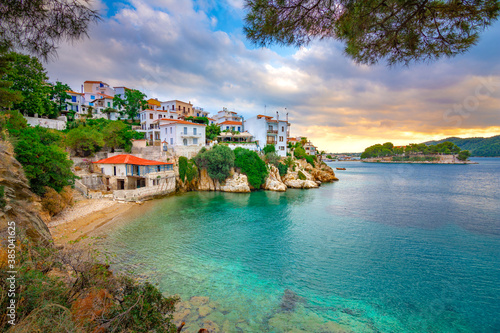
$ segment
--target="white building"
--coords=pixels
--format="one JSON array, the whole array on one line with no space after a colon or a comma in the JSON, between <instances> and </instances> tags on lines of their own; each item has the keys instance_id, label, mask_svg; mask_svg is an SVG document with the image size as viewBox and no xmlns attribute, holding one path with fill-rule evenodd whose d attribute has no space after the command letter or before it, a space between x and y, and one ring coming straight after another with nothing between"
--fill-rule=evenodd
<instances>
[{"instance_id":1,"label":"white building","mask_svg":"<svg viewBox=\"0 0 500 333\"><path fill-rule=\"evenodd\" d=\"M206 138L206 125L191 122L183 120L159 119L160 139L163 146L163 150L172 151L177 155L185 156L189 158L195 156L201 148L205 146Z\"/></svg>"},{"instance_id":2,"label":"white building","mask_svg":"<svg viewBox=\"0 0 500 333\"><path fill-rule=\"evenodd\" d=\"M233 111L229 111L228 109L224 107L223 110L219 111L214 117L216 121L217 124L227 121L237 122L241 122L242 121L242 117L237 114L237 113Z\"/></svg>"},{"instance_id":3,"label":"white building","mask_svg":"<svg viewBox=\"0 0 500 333\"><path fill-rule=\"evenodd\" d=\"M223 121L225 122L218 123L219 127L220 127L221 131L225 131L242 132L243 130L243 125L241 121Z\"/></svg>"},{"instance_id":4,"label":"white building","mask_svg":"<svg viewBox=\"0 0 500 333\"><path fill-rule=\"evenodd\" d=\"M278 112L275 120L272 116L258 115L257 116L244 121L244 129L253 135L261 150L265 145L270 144L274 145L279 156L286 156L287 152L287 141L289 134L290 125L287 120L280 120L279 117Z\"/></svg>"},{"instance_id":5,"label":"white building","mask_svg":"<svg viewBox=\"0 0 500 333\"><path fill-rule=\"evenodd\" d=\"M70 96L70 98L66 100L66 111L72 111L76 112L75 117L76 118L80 117L84 112L82 107L84 104L84 97L83 93L79 93L74 91L69 90L65 92Z\"/></svg>"}]
</instances>

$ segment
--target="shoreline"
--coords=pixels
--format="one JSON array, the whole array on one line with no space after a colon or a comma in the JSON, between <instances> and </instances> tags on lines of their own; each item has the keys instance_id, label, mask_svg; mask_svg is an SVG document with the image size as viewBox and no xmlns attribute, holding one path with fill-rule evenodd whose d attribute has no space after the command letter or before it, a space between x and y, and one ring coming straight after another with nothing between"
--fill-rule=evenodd
<instances>
[{"instance_id":1,"label":"shoreline","mask_svg":"<svg viewBox=\"0 0 500 333\"><path fill-rule=\"evenodd\" d=\"M66 209L50 221L47 225L56 245L65 245L82 240L116 218L122 216L138 205L134 203L120 202L107 199L83 199L75 203L73 207Z\"/></svg>"},{"instance_id":2,"label":"shoreline","mask_svg":"<svg viewBox=\"0 0 500 333\"><path fill-rule=\"evenodd\" d=\"M474 164L478 164L480 163L472 161L458 162L446 162L426 161L381 161L383 160L375 161L363 161L363 160L360 162L367 163L375 163L396 164L432 164L453 165L461 165Z\"/></svg>"}]
</instances>

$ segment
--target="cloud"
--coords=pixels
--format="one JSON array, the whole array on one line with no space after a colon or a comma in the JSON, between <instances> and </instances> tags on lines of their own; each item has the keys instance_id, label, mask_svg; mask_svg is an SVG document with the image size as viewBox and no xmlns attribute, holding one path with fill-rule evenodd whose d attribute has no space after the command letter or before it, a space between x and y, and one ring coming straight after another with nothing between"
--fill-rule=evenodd
<instances>
[{"instance_id":1,"label":"cloud","mask_svg":"<svg viewBox=\"0 0 500 333\"><path fill-rule=\"evenodd\" d=\"M306 48L297 49L291 55L269 49L248 47L241 32L241 24L243 17L242 0L213 1L134 0L127 3L98 5L106 10L107 17L90 31L90 38L80 43L61 46L58 60L47 65L51 79L64 81L78 91L84 80L102 80L113 86L125 86L140 89L152 98L187 100L214 113L225 107L241 112L247 118L266 111L270 114L288 112L292 125L292 134L308 136L319 143L321 149L335 151L360 150L376 142L393 140L402 143L450 133L492 133L500 127L499 107L500 91L500 68L497 64L500 48L496 42L500 36L500 23L484 34L481 42L468 54L427 64L390 68L382 64L370 67L357 65L343 55L343 46L335 41L316 41ZM485 80L491 80L489 91L484 85ZM482 86L481 94L476 97L476 90Z\"/></svg>"}]
</instances>

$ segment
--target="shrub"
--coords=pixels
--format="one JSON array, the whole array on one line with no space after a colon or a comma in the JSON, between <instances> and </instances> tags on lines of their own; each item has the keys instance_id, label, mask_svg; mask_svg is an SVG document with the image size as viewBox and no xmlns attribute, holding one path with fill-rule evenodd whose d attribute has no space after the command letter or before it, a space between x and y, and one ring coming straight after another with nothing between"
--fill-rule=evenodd
<instances>
[{"instance_id":1,"label":"shrub","mask_svg":"<svg viewBox=\"0 0 500 333\"><path fill-rule=\"evenodd\" d=\"M463 150L459 152L458 157L459 160L464 161L468 159L471 155L471 153L467 150Z\"/></svg>"},{"instance_id":2,"label":"shrub","mask_svg":"<svg viewBox=\"0 0 500 333\"><path fill-rule=\"evenodd\" d=\"M282 176L282 177L287 174L288 170L288 166L287 165L282 163L278 163L277 167L279 171L280 176Z\"/></svg>"},{"instance_id":3,"label":"shrub","mask_svg":"<svg viewBox=\"0 0 500 333\"><path fill-rule=\"evenodd\" d=\"M193 160L192 159L188 161L186 175L188 183L189 182L190 182L198 176L198 169L195 164Z\"/></svg>"},{"instance_id":4,"label":"shrub","mask_svg":"<svg viewBox=\"0 0 500 333\"><path fill-rule=\"evenodd\" d=\"M256 152L246 149L239 147L234 150L235 158L235 166L241 169L241 173L242 172L247 175L248 181L251 186L257 189L259 189L263 183L264 185L268 172L266 166L264 162L259 156Z\"/></svg>"},{"instance_id":5,"label":"shrub","mask_svg":"<svg viewBox=\"0 0 500 333\"><path fill-rule=\"evenodd\" d=\"M305 159L307 155L304 148L302 146L298 146L300 147L295 148L294 153L295 158L300 159Z\"/></svg>"},{"instance_id":6,"label":"shrub","mask_svg":"<svg viewBox=\"0 0 500 333\"><path fill-rule=\"evenodd\" d=\"M306 160L306 161L314 167L315 167L315 158L312 156L308 155L307 154L305 158Z\"/></svg>"},{"instance_id":7,"label":"shrub","mask_svg":"<svg viewBox=\"0 0 500 333\"><path fill-rule=\"evenodd\" d=\"M47 212L52 216L56 215L57 214L63 210L66 206L63 199L59 193L58 193L53 189L49 187L45 187L45 193L42 198L41 202L43 209Z\"/></svg>"},{"instance_id":8,"label":"shrub","mask_svg":"<svg viewBox=\"0 0 500 333\"><path fill-rule=\"evenodd\" d=\"M194 159L197 167L207 169L208 174L211 178L222 182L230 176L231 172L231 168L234 167L234 162L235 156L233 152L229 147L221 145L215 145L213 148L204 152L199 152Z\"/></svg>"},{"instance_id":9,"label":"shrub","mask_svg":"<svg viewBox=\"0 0 500 333\"><path fill-rule=\"evenodd\" d=\"M63 188L63 189L60 193L60 195L65 206L72 206L73 204L73 192L74 190L69 186L67 186Z\"/></svg>"},{"instance_id":10,"label":"shrub","mask_svg":"<svg viewBox=\"0 0 500 333\"><path fill-rule=\"evenodd\" d=\"M79 127L68 131L66 139L66 145L70 148L75 151L76 155L82 157L90 156L101 149L104 145L103 135L96 129L92 129L88 127Z\"/></svg>"},{"instance_id":11,"label":"shrub","mask_svg":"<svg viewBox=\"0 0 500 333\"><path fill-rule=\"evenodd\" d=\"M264 160L269 164L271 164L277 166L280 161L280 157L274 152L269 152L271 153L268 153L264 156Z\"/></svg>"},{"instance_id":12,"label":"shrub","mask_svg":"<svg viewBox=\"0 0 500 333\"><path fill-rule=\"evenodd\" d=\"M298 173L298 178L301 180L306 180L307 178L302 171L299 170Z\"/></svg>"},{"instance_id":13,"label":"shrub","mask_svg":"<svg viewBox=\"0 0 500 333\"><path fill-rule=\"evenodd\" d=\"M5 188L4 186L0 186L0 209L1 209L5 208L6 204L5 195Z\"/></svg>"},{"instance_id":14,"label":"shrub","mask_svg":"<svg viewBox=\"0 0 500 333\"><path fill-rule=\"evenodd\" d=\"M178 161L179 173L180 180L184 182L186 177L187 167L188 161L186 157L182 156L180 156Z\"/></svg>"},{"instance_id":15,"label":"shrub","mask_svg":"<svg viewBox=\"0 0 500 333\"><path fill-rule=\"evenodd\" d=\"M275 146L271 144L267 144L263 149L264 154L275 153L276 151Z\"/></svg>"}]
</instances>

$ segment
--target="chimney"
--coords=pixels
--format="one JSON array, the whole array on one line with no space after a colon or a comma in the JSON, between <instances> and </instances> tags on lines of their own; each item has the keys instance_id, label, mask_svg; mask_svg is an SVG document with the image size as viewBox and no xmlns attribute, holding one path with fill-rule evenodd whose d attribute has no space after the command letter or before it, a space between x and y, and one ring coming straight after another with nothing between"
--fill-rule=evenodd
<instances>
[{"instance_id":1,"label":"chimney","mask_svg":"<svg viewBox=\"0 0 500 333\"><path fill-rule=\"evenodd\" d=\"M288 124L288 111L286 114L286 121Z\"/></svg>"},{"instance_id":2,"label":"chimney","mask_svg":"<svg viewBox=\"0 0 500 333\"><path fill-rule=\"evenodd\" d=\"M279 114L277 110L276 113L276 120L279 121Z\"/></svg>"},{"instance_id":3,"label":"chimney","mask_svg":"<svg viewBox=\"0 0 500 333\"><path fill-rule=\"evenodd\" d=\"M244 117L242 116L240 116L242 124L242 132L244 132L245 131L244 126L245 126L244 123Z\"/></svg>"}]
</instances>

